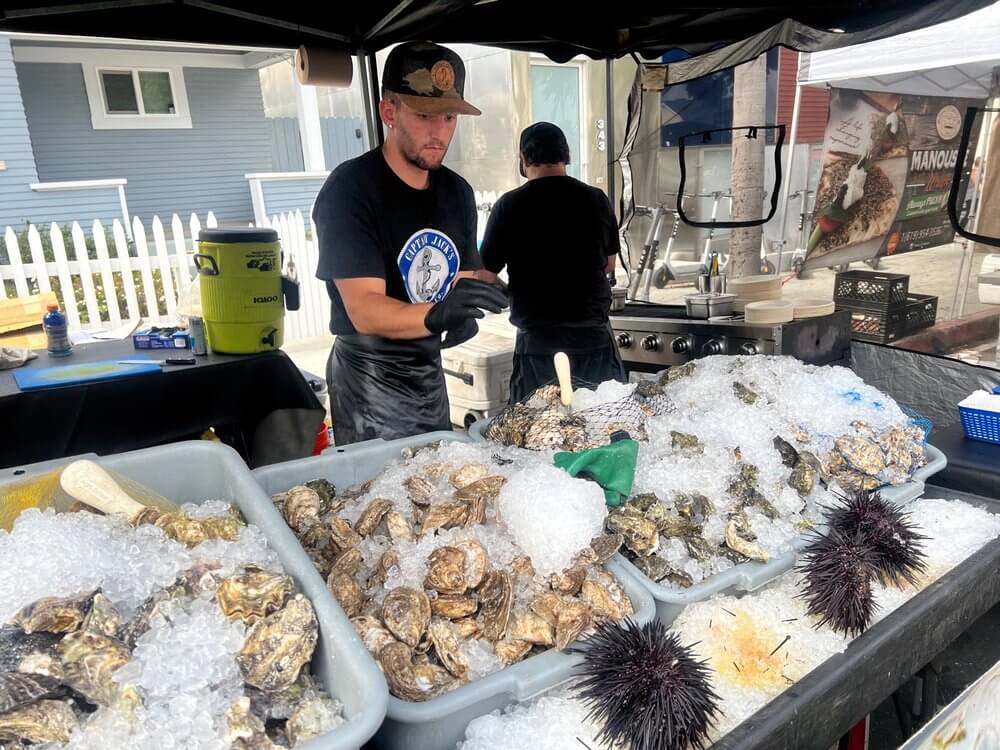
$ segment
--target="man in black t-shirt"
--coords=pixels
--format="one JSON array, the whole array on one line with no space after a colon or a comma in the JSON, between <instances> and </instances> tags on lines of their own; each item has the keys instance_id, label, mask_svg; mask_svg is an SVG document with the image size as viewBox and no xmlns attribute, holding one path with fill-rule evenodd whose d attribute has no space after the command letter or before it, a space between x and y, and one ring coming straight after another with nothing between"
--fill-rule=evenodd
<instances>
[{"instance_id":1,"label":"man in black t-shirt","mask_svg":"<svg viewBox=\"0 0 1000 750\"><path fill-rule=\"evenodd\" d=\"M376 438L390 439L450 428L449 409L439 349L472 338L483 309L497 313L507 305L502 288L475 277L481 267L477 252L476 209L472 187L458 175L441 165L461 114L478 115L479 111L463 99L465 72L461 59L448 49L433 44L413 43L397 46L386 59L379 112L387 131L385 145L344 163L331 173L316 199L313 215L319 246L317 277L326 281L331 303L331 331L337 337L326 367L335 439L338 445Z\"/></svg>"},{"instance_id":2,"label":"man in black t-shirt","mask_svg":"<svg viewBox=\"0 0 1000 750\"><path fill-rule=\"evenodd\" d=\"M555 381L553 355L560 350L568 354L574 379L594 384L614 379L625 382L625 374L609 323L611 289L608 275L613 277L618 246L618 228L609 200L603 192L567 175L566 167L571 157L564 133L551 123L539 122L522 131L520 142L520 170L529 182L502 196L492 209L480 251L485 269L495 274L507 267L511 300L511 322L518 328L510 390L510 402L521 401L539 386Z\"/></svg>"}]
</instances>

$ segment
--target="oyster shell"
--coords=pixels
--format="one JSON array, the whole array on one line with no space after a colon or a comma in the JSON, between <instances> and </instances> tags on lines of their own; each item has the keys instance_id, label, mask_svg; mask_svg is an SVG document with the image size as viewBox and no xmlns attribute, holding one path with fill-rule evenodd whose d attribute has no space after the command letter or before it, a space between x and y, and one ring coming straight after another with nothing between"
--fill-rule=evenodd
<instances>
[{"instance_id":1,"label":"oyster shell","mask_svg":"<svg viewBox=\"0 0 1000 750\"><path fill-rule=\"evenodd\" d=\"M80 629L113 638L122 624L121 616L110 600L99 590L94 596L90 609L81 625Z\"/></svg>"},{"instance_id":2,"label":"oyster shell","mask_svg":"<svg viewBox=\"0 0 1000 750\"><path fill-rule=\"evenodd\" d=\"M480 630L479 625L475 619L470 617L453 621L456 635L462 640L469 640L478 637Z\"/></svg>"},{"instance_id":3,"label":"oyster shell","mask_svg":"<svg viewBox=\"0 0 1000 750\"><path fill-rule=\"evenodd\" d=\"M285 496L283 512L286 521L291 528L299 533L303 533L312 526L320 523L322 502L319 493L315 490L303 484L289 489Z\"/></svg>"},{"instance_id":4,"label":"oyster shell","mask_svg":"<svg viewBox=\"0 0 1000 750\"><path fill-rule=\"evenodd\" d=\"M321 479L311 480L304 483L304 486L316 492L321 500L320 513L322 515L329 512L338 512L342 508L338 506L336 486L326 479L320 478ZM358 497L366 493L368 489L364 489L356 495L352 495L350 490L344 493L345 497L351 499ZM338 505L343 506L342 501Z\"/></svg>"},{"instance_id":5,"label":"oyster shell","mask_svg":"<svg viewBox=\"0 0 1000 750\"><path fill-rule=\"evenodd\" d=\"M196 519L187 516L179 512L163 513L155 520L154 525L161 529L169 537L190 546L195 546L209 539L235 540L245 525L237 511L230 509L229 513L225 516Z\"/></svg>"},{"instance_id":6,"label":"oyster shell","mask_svg":"<svg viewBox=\"0 0 1000 750\"><path fill-rule=\"evenodd\" d=\"M486 575L479 589L480 609L479 615L483 637L494 642L499 641L506 632L511 612L513 597L513 589L510 574L505 570L493 570Z\"/></svg>"},{"instance_id":7,"label":"oyster shell","mask_svg":"<svg viewBox=\"0 0 1000 750\"><path fill-rule=\"evenodd\" d=\"M774 436L772 443L780 455L783 463L787 468L792 468L798 460L798 451L789 443L779 436Z\"/></svg>"},{"instance_id":8,"label":"oyster shell","mask_svg":"<svg viewBox=\"0 0 1000 750\"><path fill-rule=\"evenodd\" d=\"M388 630L376 616L360 616L351 618L351 622L356 631L370 653L376 658L384 646L398 641Z\"/></svg>"},{"instance_id":9,"label":"oyster shell","mask_svg":"<svg viewBox=\"0 0 1000 750\"><path fill-rule=\"evenodd\" d=\"M289 576L273 573L255 565L244 565L241 573L226 579L220 584L216 592L216 598L224 614L229 618L237 617L246 624L252 624L282 608L294 591L295 584Z\"/></svg>"},{"instance_id":10,"label":"oyster shell","mask_svg":"<svg viewBox=\"0 0 1000 750\"><path fill-rule=\"evenodd\" d=\"M388 549L380 558L375 568L367 582L367 588L370 590L380 588L384 585L392 568L397 567L400 561L400 555L395 549Z\"/></svg>"},{"instance_id":11,"label":"oyster shell","mask_svg":"<svg viewBox=\"0 0 1000 750\"><path fill-rule=\"evenodd\" d=\"M449 480L453 487L460 489L489 475L490 467L484 464L473 463L475 464L467 464L455 471L450 475Z\"/></svg>"},{"instance_id":12,"label":"oyster shell","mask_svg":"<svg viewBox=\"0 0 1000 750\"><path fill-rule=\"evenodd\" d=\"M538 614L531 612L527 612L514 618L510 626L508 634L511 640L527 642L533 645L552 646L555 642L555 630L553 624Z\"/></svg>"},{"instance_id":13,"label":"oyster shell","mask_svg":"<svg viewBox=\"0 0 1000 750\"><path fill-rule=\"evenodd\" d=\"M546 592L537 596L530 602L529 607L532 612L540 616L549 624L554 627L558 620L558 611L562 605L563 599L558 595L550 592Z\"/></svg>"},{"instance_id":14,"label":"oyster shell","mask_svg":"<svg viewBox=\"0 0 1000 750\"><path fill-rule=\"evenodd\" d=\"M516 555L512 561L510 567L513 574L519 577L533 577L535 573L532 562L528 556L524 555Z\"/></svg>"},{"instance_id":15,"label":"oyster shell","mask_svg":"<svg viewBox=\"0 0 1000 750\"><path fill-rule=\"evenodd\" d=\"M469 617L475 614L478 608L478 600L472 595L442 594L430 600L431 611L433 615L446 618L451 620L455 620Z\"/></svg>"},{"instance_id":16,"label":"oyster shell","mask_svg":"<svg viewBox=\"0 0 1000 750\"><path fill-rule=\"evenodd\" d=\"M803 451L794 465L787 484L797 491L800 497L806 498L813 492L821 472L819 461L810 453Z\"/></svg>"},{"instance_id":17,"label":"oyster shell","mask_svg":"<svg viewBox=\"0 0 1000 750\"><path fill-rule=\"evenodd\" d=\"M390 510L386 513L385 518L388 533L390 538L393 542L406 541L412 541L415 537L414 531L411 523L403 514L397 511Z\"/></svg>"},{"instance_id":18,"label":"oyster shell","mask_svg":"<svg viewBox=\"0 0 1000 750\"><path fill-rule=\"evenodd\" d=\"M331 698L323 696L304 699L289 718L286 727L288 738L292 747L296 747L298 744L319 736L327 731L328 716L337 712L337 705Z\"/></svg>"},{"instance_id":19,"label":"oyster shell","mask_svg":"<svg viewBox=\"0 0 1000 750\"><path fill-rule=\"evenodd\" d=\"M555 644L557 649L562 650L566 648L568 644L580 637L593 623L592 611L589 604L575 599L563 599L561 604L556 613L557 617L555 628Z\"/></svg>"},{"instance_id":20,"label":"oyster shell","mask_svg":"<svg viewBox=\"0 0 1000 750\"><path fill-rule=\"evenodd\" d=\"M671 571L671 565L664 559L656 555L652 555L647 557L637 557L632 561L636 568L653 582L659 582L665 578Z\"/></svg>"},{"instance_id":21,"label":"oyster shell","mask_svg":"<svg viewBox=\"0 0 1000 750\"><path fill-rule=\"evenodd\" d=\"M687 451L698 454L703 453L704 446L697 436L676 431L671 431L671 445L673 449Z\"/></svg>"},{"instance_id":22,"label":"oyster shell","mask_svg":"<svg viewBox=\"0 0 1000 750\"><path fill-rule=\"evenodd\" d=\"M199 561L179 575L174 585L182 587L184 592L193 597L209 591L215 591L221 583L221 579L218 573L222 563L214 562Z\"/></svg>"},{"instance_id":23,"label":"oyster shell","mask_svg":"<svg viewBox=\"0 0 1000 750\"><path fill-rule=\"evenodd\" d=\"M485 524L486 520L486 509L487 501L485 497L478 496L468 501L468 512L464 526L471 527Z\"/></svg>"},{"instance_id":24,"label":"oyster shell","mask_svg":"<svg viewBox=\"0 0 1000 750\"><path fill-rule=\"evenodd\" d=\"M865 438L845 436L835 440L835 446L850 466L860 472L869 476L876 476L886 467L886 458L884 453L878 445L873 441Z\"/></svg>"},{"instance_id":25,"label":"oyster shell","mask_svg":"<svg viewBox=\"0 0 1000 750\"><path fill-rule=\"evenodd\" d=\"M39 700L39 701L0 715L0 741L22 741L35 744L54 742L67 742L78 725L77 719L68 702L56 700Z\"/></svg>"},{"instance_id":26,"label":"oyster shell","mask_svg":"<svg viewBox=\"0 0 1000 750\"><path fill-rule=\"evenodd\" d=\"M757 393L738 381L733 383L733 390L735 395L739 400L748 405L753 405L758 401L759 397Z\"/></svg>"},{"instance_id":27,"label":"oyster shell","mask_svg":"<svg viewBox=\"0 0 1000 750\"><path fill-rule=\"evenodd\" d=\"M48 653L58 641L60 636L46 632L27 634L19 627L14 625L2 625L0 629L0 672L14 672L25 657L35 653Z\"/></svg>"},{"instance_id":28,"label":"oyster shell","mask_svg":"<svg viewBox=\"0 0 1000 750\"><path fill-rule=\"evenodd\" d=\"M251 702L249 697L244 696L231 706L226 716L229 738L234 750L270 750L277 747L267 735L264 723L251 710Z\"/></svg>"},{"instance_id":29,"label":"oyster shell","mask_svg":"<svg viewBox=\"0 0 1000 750\"><path fill-rule=\"evenodd\" d=\"M53 677L37 674L21 674L14 672L0 674L0 715L52 695L58 691L61 682Z\"/></svg>"},{"instance_id":30,"label":"oyster shell","mask_svg":"<svg viewBox=\"0 0 1000 750\"><path fill-rule=\"evenodd\" d=\"M658 382L662 385L670 384L682 378L688 377L694 373L696 368L696 362L690 361L682 365L670 367Z\"/></svg>"},{"instance_id":31,"label":"oyster shell","mask_svg":"<svg viewBox=\"0 0 1000 750\"><path fill-rule=\"evenodd\" d=\"M362 541L361 537L354 529L349 522L342 518L335 518L329 523L330 537L332 541L341 552L361 545Z\"/></svg>"},{"instance_id":32,"label":"oyster shell","mask_svg":"<svg viewBox=\"0 0 1000 750\"><path fill-rule=\"evenodd\" d=\"M676 495L673 499L674 506L680 516L686 518L702 522L715 512L714 506L709 498L697 492L687 496L681 495Z\"/></svg>"},{"instance_id":33,"label":"oyster shell","mask_svg":"<svg viewBox=\"0 0 1000 750\"><path fill-rule=\"evenodd\" d=\"M434 484L422 475L414 475L404 482L410 501L414 504L420 506L425 506L430 505L432 497L435 492Z\"/></svg>"},{"instance_id":34,"label":"oyster shell","mask_svg":"<svg viewBox=\"0 0 1000 750\"><path fill-rule=\"evenodd\" d=\"M433 645L437 657L448 672L458 678L464 678L468 671L468 662L461 653L459 640L449 622L442 620L433 620L429 626L428 633Z\"/></svg>"},{"instance_id":35,"label":"oyster shell","mask_svg":"<svg viewBox=\"0 0 1000 750\"><path fill-rule=\"evenodd\" d=\"M756 538L753 534L746 519L741 513L730 519L725 532L725 543L733 550L744 556L757 561L766 562L770 559L770 555L765 549L754 543Z\"/></svg>"},{"instance_id":36,"label":"oyster shell","mask_svg":"<svg viewBox=\"0 0 1000 750\"><path fill-rule=\"evenodd\" d=\"M443 594L462 594L469 588L466 576L466 555L460 548L445 546L434 550L427 559L427 571L424 583L425 588L433 589Z\"/></svg>"},{"instance_id":37,"label":"oyster shell","mask_svg":"<svg viewBox=\"0 0 1000 750\"><path fill-rule=\"evenodd\" d=\"M360 571L364 563L362 551L358 546L347 550L337 557L331 567L331 572L335 571L352 576L356 576Z\"/></svg>"},{"instance_id":38,"label":"oyster shell","mask_svg":"<svg viewBox=\"0 0 1000 750\"><path fill-rule=\"evenodd\" d=\"M559 574L553 574L549 579L549 584L553 591L561 594L570 595L575 595L580 591L586 577L586 568L582 567L573 567Z\"/></svg>"},{"instance_id":39,"label":"oyster shell","mask_svg":"<svg viewBox=\"0 0 1000 750\"><path fill-rule=\"evenodd\" d=\"M591 607L595 624L599 624L607 621L618 621L633 613L630 601L615 581L602 581L586 580L582 586L581 599Z\"/></svg>"},{"instance_id":40,"label":"oyster shell","mask_svg":"<svg viewBox=\"0 0 1000 750\"><path fill-rule=\"evenodd\" d=\"M467 588L472 589L479 587L489 567L489 560L487 550L478 540L470 539L453 544L455 548L461 550L465 555L464 575Z\"/></svg>"},{"instance_id":41,"label":"oyster shell","mask_svg":"<svg viewBox=\"0 0 1000 750\"><path fill-rule=\"evenodd\" d=\"M397 587L388 593L383 602L381 614L382 620L388 630L398 639L409 648L417 647L430 624L431 616L430 601L424 592L408 587Z\"/></svg>"},{"instance_id":42,"label":"oyster shell","mask_svg":"<svg viewBox=\"0 0 1000 750\"><path fill-rule=\"evenodd\" d=\"M453 466L447 463L439 462L426 464L420 471L418 475L432 483L438 483L447 476L454 470Z\"/></svg>"},{"instance_id":43,"label":"oyster shell","mask_svg":"<svg viewBox=\"0 0 1000 750\"><path fill-rule=\"evenodd\" d=\"M515 403L490 420L484 434L488 440L502 444L523 447L527 431L534 421L537 414L536 410L520 403Z\"/></svg>"},{"instance_id":44,"label":"oyster shell","mask_svg":"<svg viewBox=\"0 0 1000 750\"><path fill-rule=\"evenodd\" d=\"M430 506L422 522L420 535L422 536L437 528L448 529L465 525L469 514L469 505L464 502L441 502Z\"/></svg>"},{"instance_id":45,"label":"oyster shell","mask_svg":"<svg viewBox=\"0 0 1000 750\"><path fill-rule=\"evenodd\" d=\"M17 612L10 622L22 629L28 635L40 631L52 633L68 633L76 631L82 624L91 607L96 591L84 594L66 597L46 597L36 601Z\"/></svg>"},{"instance_id":46,"label":"oyster shell","mask_svg":"<svg viewBox=\"0 0 1000 750\"><path fill-rule=\"evenodd\" d=\"M506 482L506 477L498 475L491 475L474 481L458 489L454 494L455 498L468 503L477 498L484 499L488 501L495 500Z\"/></svg>"},{"instance_id":47,"label":"oyster shell","mask_svg":"<svg viewBox=\"0 0 1000 750\"><path fill-rule=\"evenodd\" d=\"M128 662L132 656L129 651L120 641L83 630L66 636L59 644L56 650L62 664L65 683L94 703L107 706L114 704L121 692L121 687L112 680L113 673Z\"/></svg>"},{"instance_id":48,"label":"oyster shell","mask_svg":"<svg viewBox=\"0 0 1000 750\"><path fill-rule=\"evenodd\" d=\"M370 502L357 521L354 528L357 533L362 537L370 536L375 530L392 507L391 501L383 498L376 498Z\"/></svg>"},{"instance_id":49,"label":"oyster shell","mask_svg":"<svg viewBox=\"0 0 1000 750\"><path fill-rule=\"evenodd\" d=\"M606 525L609 531L622 534L626 547L637 555L644 556L654 553L659 548L659 531L656 523L644 517L631 515L621 512L616 509L608 514Z\"/></svg>"},{"instance_id":50,"label":"oyster shell","mask_svg":"<svg viewBox=\"0 0 1000 750\"><path fill-rule=\"evenodd\" d=\"M497 657L505 666L509 666L523 659L530 651L533 644L527 641L522 641L510 639L508 639L495 643L494 652Z\"/></svg>"},{"instance_id":51,"label":"oyster shell","mask_svg":"<svg viewBox=\"0 0 1000 750\"><path fill-rule=\"evenodd\" d=\"M17 666L17 672L30 675L38 675L55 678L61 682L65 676L62 664L58 657L53 649L49 651L36 651L28 654L22 658Z\"/></svg>"},{"instance_id":52,"label":"oyster shell","mask_svg":"<svg viewBox=\"0 0 1000 750\"><path fill-rule=\"evenodd\" d=\"M427 700L442 693L451 685L447 682L437 682L437 675L431 674L433 681L423 682L419 681L411 650L404 643L394 643L385 646L379 653L378 659L393 695L405 700L416 702ZM422 689L421 684L426 684L428 689Z\"/></svg>"},{"instance_id":53,"label":"oyster shell","mask_svg":"<svg viewBox=\"0 0 1000 750\"><path fill-rule=\"evenodd\" d=\"M696 560L703 562L710 560L715 556L714 548L699 534L688 536L683 539L686 548L690 556Z\"/></svg>"},{"instance_id":54,"label":"oyster shell","mask_svg":"<svg viewBox=\"0 0 1000 750\"><path fill-rule=\"evenodd\" d=\"M335 569L330 573L326 585L349 618L361 614L366 600L364 592L351 573Z\"/></svg>"},{"instance_id":55,"label":"oyster shell","mask_svg":"<svg viewBox=\"0 0 1000 750\"><path fill-rule=\"evenodd\" d=\"M282 609L253 625L236 660L247 683L266 692L274 692L287 687L296 681L302 668L312 657L318 637L318 623L311 603L300 594L294 596Z\"/></svg>"},{"instance_id":56,"label":"oyster shell","mask_svg":"<svg viewBox=\"0 0 1000 750\"><path fill-rule=\"evenodd\" d=\"M620 534L604 534L592 540L591 545L596 557L596 563L602 565L612 558L619 550L624 542L624 537Z\"/></svg>"}]
</instances>

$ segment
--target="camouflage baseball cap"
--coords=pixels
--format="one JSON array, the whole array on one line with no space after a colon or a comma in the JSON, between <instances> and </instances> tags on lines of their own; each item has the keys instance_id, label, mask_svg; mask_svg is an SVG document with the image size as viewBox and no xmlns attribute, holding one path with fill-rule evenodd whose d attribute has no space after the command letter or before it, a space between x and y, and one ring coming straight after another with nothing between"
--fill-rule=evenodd
<instances>
[{"instance_id":1,"label":"camouflage baseball cap","mask_svg":"<svg viewBox=\"0 0 1000 750\"><path fill-rule=\"evenodd\" d=\"M480 115L481 111L464 100L463 95L466 75L464 64L459 56L447 48L427 42L413 42L398 45L390 52L383 69L382 88L396 93L405 104L419 112L427 114L457 114Z\"/></svg>"}]
</instances>

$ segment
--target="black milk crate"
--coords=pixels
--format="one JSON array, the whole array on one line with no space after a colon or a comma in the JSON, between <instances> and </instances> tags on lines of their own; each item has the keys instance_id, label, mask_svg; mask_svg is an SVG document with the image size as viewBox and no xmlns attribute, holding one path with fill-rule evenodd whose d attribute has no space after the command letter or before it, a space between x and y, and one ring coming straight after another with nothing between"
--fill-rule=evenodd
<instances>
[{"instance_id":1,"label":"black milk crate","mask_svg":"<svg viewBox=\"0 0 1000 750\"><path fill-rule=\"evenodd\" d=\"M907 335L935 325L938 302L938 296L910 293L908 297L905 313L905 334Z\"/></svg>"},{"instance_id":2,"label":"black milk crate","mask_svg":"<svg viewBox=\"0 0 1000 750\"><path fill-rule=\"evenodd\" d=\"M834 293L834 300L838 308L857 309L879 309L886 310L907 305L907 301L909 276L905 274L897 274L872 271L847 271L836 274Z\"/></svg>"},{"instance_id":3,"label":"black milk crate","mask_svg":"<svg viewBox=\"0 0 1000 750\"><path fill-rule=\"evenodd\" d=\"M850 320L851 338L857 340L884 344L892 342L903 337L906 332L906 312L904 307L892 310L853 308L838 306L838 309L845 309L850 311Z\"/></svg>"}]
</instances>

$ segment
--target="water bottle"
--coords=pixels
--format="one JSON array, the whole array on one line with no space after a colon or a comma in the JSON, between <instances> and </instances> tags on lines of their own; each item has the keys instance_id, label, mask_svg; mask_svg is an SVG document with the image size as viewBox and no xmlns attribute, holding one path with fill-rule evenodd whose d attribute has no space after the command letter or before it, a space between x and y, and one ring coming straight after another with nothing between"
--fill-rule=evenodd
<instances>
[{"instance_id":1,"label":"water bottle","mask_svg":"<svg viewBox=\"0 0 1000 750\"><path fill-rule=\"evenodd\" d=\"M43 318L43 328L47 336L47 350L50 356L55 357L69 356L72 352L72 346L68 336L68 329L65 315L59 309L59 305L51 302L47 307L47 312Z\"/></svg>"}]
</instances>

